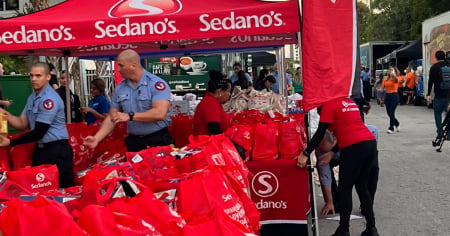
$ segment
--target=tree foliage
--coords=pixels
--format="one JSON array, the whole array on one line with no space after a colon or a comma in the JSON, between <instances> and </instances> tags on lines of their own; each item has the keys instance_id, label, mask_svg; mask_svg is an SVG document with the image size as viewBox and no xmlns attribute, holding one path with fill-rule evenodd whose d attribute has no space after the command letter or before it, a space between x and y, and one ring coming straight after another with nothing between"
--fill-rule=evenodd
<instances>
[{"instance_id":1,"label":"tree foliage","mask_svg":"<svg viewBox=\"0 0 450 236\"><path fill-rule=\"evenodd\" d=\"M358 18L360 22L360 43L364 43L370 41L401 40L414 40L421 37L422 23L424 20L450 10L449 0L374 0L372 3L371 10L365 11L364 7L362 3L358 4Z\"/></svg>"}]
</instances>

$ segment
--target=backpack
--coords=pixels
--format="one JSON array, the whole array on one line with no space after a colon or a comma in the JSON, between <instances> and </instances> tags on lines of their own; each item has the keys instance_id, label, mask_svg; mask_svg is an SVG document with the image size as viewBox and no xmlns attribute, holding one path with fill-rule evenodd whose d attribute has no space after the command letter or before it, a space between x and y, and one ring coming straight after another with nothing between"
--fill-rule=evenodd
<instances>
[{"instance_id":1,"label":"backpack","mask_svg":"<svg viewBox=\"0 0 450 236\"><path fill-rule=\"evenodd\" d=\"M448 66L443 66L442 68L441 66L442 76L442 80L440 84L440 88L443 90L450 90L450 67Z\"/></svg>"}]
</instances>

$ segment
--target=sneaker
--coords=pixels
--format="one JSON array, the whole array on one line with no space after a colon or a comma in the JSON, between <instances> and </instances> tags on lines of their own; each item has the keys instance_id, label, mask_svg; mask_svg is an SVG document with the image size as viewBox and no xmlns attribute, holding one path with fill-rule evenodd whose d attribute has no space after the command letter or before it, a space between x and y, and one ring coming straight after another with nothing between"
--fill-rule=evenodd
<instances>
[{"instance_id":1,"label":"sneaker","mask_svg":"<svg viewBox=\"0 0 450 236\"><path fill-rule=\"evenodd\" d=\"M400 132L400 128L399 125L395 127L396 131L399 132Z\"/></svg>"},{"instance_id":2,"label":"sneaker","mask_svg":"<svg viewBox=\"0 0 450 236\"><path fill-rule=\"evenodd\" d=\"M379 236L378 232L375 226L374 226L370 228L368 228L360 234L362 235L360 236Z\"/></svg>"},{"instance_id":3,"label":"sneaker","mask_svg":"<svg viewBox=\"0 0 450 236\"><path fill-rule=\"evenodd\" d=\"M393 134L395 132L393 130L389 129L387 131L388 134Z\"/></svg>"},{"instance_id":4,"label":"sneaker","mask_svg":"<svg viewBox=\"0 0 450 236\"><path fill-rule=\"evenodd\" d=\"M335 233L330 236L350 236L350 234L348 230L343 230L339 227L338 227L335 232Z\"/></svg>"}]
</instances>

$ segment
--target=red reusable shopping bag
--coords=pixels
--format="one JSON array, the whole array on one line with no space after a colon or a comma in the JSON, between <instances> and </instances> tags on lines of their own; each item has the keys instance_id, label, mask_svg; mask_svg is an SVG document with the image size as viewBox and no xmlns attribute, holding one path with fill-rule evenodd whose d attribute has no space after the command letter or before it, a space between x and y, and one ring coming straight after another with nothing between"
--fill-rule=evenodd
<instances>
[{"instance_id":1,"label":"red reusable shopping bag","mask_svg":"<svg viewBox=\"0 0 450 236\"><path fill-rule=\"evenodd\" d=\"M229 235L238 236L242 236L249 235L250 231L224 213L224 210L220 208L216 208L209 217L201 217L201 216L196 219L194 219L190 222L184 228L183 236L203 235L212 236L231 236Z\"/></svg>"},{"instance_id":2,"label":"red reusable shopping bag","mask_svg":"<svg viewBox=\"0 0 450 236\"><path fill-rule=\"evenodd\" d=\"M73 150L74 154L73 158L74 172L76 173L89 167L93 154L93 150L86 148L83 144L83 139L89 135L90 135L87 125L83 122L76 123L66 124L69 136L69 143Z\"/></svg>"},{"instance_id":3,"label":"red reusable shopping bag","mask_svg":"<svg viewBox=\"0 0 450 236\"><path fill-rule=\"evenodd\" d=\"M250 125L245 125L237 124L227 129L226 134L229 138L241 146L246 150L245 155L246 153L246 160L250 159L251 150L253 146L254 139L253 134L253 127Z\"/></svg>"},{"instance_id":4,"label":"red reusable shopping bag","mask_svg":"<svg viewBox=\"0 0 450 236\"><path fill-rule=\"evenodd\" d=\"M112 236L139 236L137 235L146 236L157 236L161 235L154 227L137 217L125 214L113 212L108 208L106 207L95 205L90 205L83 209L77 223L91 236L101 236L105 235Z\"/></svg>"},{"instance_id":5,"label":"red reusable shopping bag","mask_svg":"<svg viewBox=\"0 0 450 236\"><path fill-rule=\"evenodd\" d=\"M301 123L297 120L293 120L295 121L284 122L279 125L279 147L280 159L292 159L300 155L304 148L301 138L302 133L301 132Z\"/></svg>"},{"instance_id":6,"label":"red reusable shopping bag","mask_svg":"<svg viewBox=\"0 0 450 236\"><path fill-rule=\"evenodd\" d=\"M4 202L10 200L14 198L19 198L20 195L32 195L32 193L20 185L15 182L11 180L7 180L6 175L2 175L1 179L0 180L0 202Z\"/></svg>"},{"instance_id":7,"label":"red reusable shopping bag","mask_svg":"<svg viewBox=\"0 0 450 236\"><path fill-rule=\"evenodd\" d=\"M250 229L249 220L244 209L243 204L237 195L230 186L225 176L220 170L210 169L197 174L188 179L181 182L178 191L178 198L176 202L178 210L181 214L191 214L207 216L216 208L224 209L225 213L248 229Z\"/></svg>"},{"instance_id":8,"label":"red reusable shopping bag","mask_svg":"<svg viewBox=\"0 0 450 236\"><path fill-rule=\"evenodd\" d=\"M40 166L30 167L30 166L13 171L6 172L7 180L10 180L22 186L22 187L30 192L35 193L43 192L53 190L59 188L59 174L58 169L56 165L45 164Z\"/></svg>"},{"instance_id":9,"label":"red reusable shopping bag","mask_svg":"<svg viewBox=\"0 0 450 236\"><path fill-rule=\"evenodd\" d=\"M5 205L0 214L0 230L4 236L27 236L31 235L36 236L56 236L65 235L76 236L87 235L76 223L71 215L67 211L64 205L40 196L31 201L25 201L17 199L13 199L5 203Z\"/></svg>"},{"instance_id":10,"label":"red reusable shopping bag","mask_svg":"<svg viewBox=\"0 0 450 236\"><path fill-rule=\"evenodd\" d=\"M150 189L136 181L126 180L128 182L134 185L139 190L134 197L124 197L115 199L107 206L114 212L118 212L138 217L152 225L160 232L164 235L172 236L180 235L185 224L184 219L180 216L165 203L162 201L157 199ZM120 179L110 181L116 181Z\"/></svg>"},{"instance_id":11,"label":"red reusable shopping bag","mask_svg":"<svg viewBox=\"0 0 450 236\"><path fill-rule=\"evenodd\" d=\"M105 185L103 181L118 177L123 177L133 179L137 179L136 175L133 171L130 162L125 163L113 163L109 165L97 165L87 172L83 179L83 189L79 203L79 209L83 209L85 207L90 204L106 204L108 200L112 197L115 187L112 185ZM103 194L99 194L99 192L103 192Z\"/></svg>"},{"instance_id":12,"label":"red reusable shopping bag","mask_svg":"<svg viewBox=\"0 0 450 236\"><path fill-rule=\"evenodd\" d=\"M10 156L13 166L11 167L15 170L28 166L32 166L32 158L35 146L34 142L30 143L28 143L14 146L10 148ZM19 137L23 134L12 134L7 137L10 139L14 139Z\"/></svg>"},{"instance_id":13,"label":"red reusable shopping bag","mask_svg":"<svg viewBox=\"0 0 450 236\"><path fill-rule=\"evenodd\" d=\"M171 116L172 123L170 127L169 126L169 130L174 141L176 147L180 148L187 145L189 142L189 136L193 134L193 116L190 116L179 114L175 116Z\"/></svg>"},{"instance_id":14,"label":"red reusable shopping bag","mask_svg":"<svg viewBox=\"0 0 450 236\"><path fill-rule=\"evenodd\" d=\"M254 144L252 152L252 160L270 160L277 159L278 155L278 128L279 124L274 122L267 121L266 123L257 123L254 128Z\"/></svg>"},{"instance_id":15,"label":"red reusable shopping bag","mask_svg":"<svg viewBox=\"0 0 450 236\"><path fill-rule=\"evenodd\" d=\"M11 170L11 165L10 152L10 148L8 147L0 147L0 170L4 170L8 171Z\"/></svg>"}]
</instances>

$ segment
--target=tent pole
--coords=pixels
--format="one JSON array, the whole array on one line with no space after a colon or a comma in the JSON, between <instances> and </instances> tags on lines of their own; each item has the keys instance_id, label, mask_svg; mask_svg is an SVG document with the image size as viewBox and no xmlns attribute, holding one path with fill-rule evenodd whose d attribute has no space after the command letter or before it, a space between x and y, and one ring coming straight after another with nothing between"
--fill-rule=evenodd
<instances>
[{"instance_id":1,"label":"tent pole","mask_svg":"<svg viewBox=\"0 0 450 236\"><path fill-rule=\"evenodd\" d=\"M66 55L64 58L66 70L66 87L65 85L66 93L66 115L67 113L66 119L66 123L71 124L71 104L70 87L71 77L69 71L69 65L68 58Z\"/></svg>"},{"instance_id":2,"label":"tent pole","mask_svg":"<svg viewBox=\"0 0 450 236\"><path fill-rule=\"evenodd\" d=\"M317 209L316 190L314 182L314 167L311 158L308 158L308 167L307 167L309 178L310 198L311 204L311 208L308 215L307 219L308 225L308 235L319 236L319 221ZM298 3L299 8L300 26L298 37L299 58L301 67L300 71L303 71L302 42L302 25L303 21L302 18L303 2L302 0L298 0L299 4ZM306 111L304 119L306 133L308 142L309 142L311 137L309 121L310 117L309 112ZM301 98L304 99L304 97Z\"/></svg>"}]
</instances>

